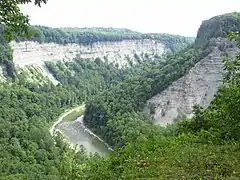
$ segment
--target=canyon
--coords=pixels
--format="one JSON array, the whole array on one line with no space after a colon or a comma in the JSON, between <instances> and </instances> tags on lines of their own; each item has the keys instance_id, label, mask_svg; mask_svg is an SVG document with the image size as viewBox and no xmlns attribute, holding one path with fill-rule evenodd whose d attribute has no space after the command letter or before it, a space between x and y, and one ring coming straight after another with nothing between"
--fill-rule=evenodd
<instances>
[{"instance_id":1,"label":"canyon","mask_svg":"<svg viewBox=\"0 0 240 180\"><path fill-rule=\"evenodd\" d=\"M216 38L211 40L214 46L211 54L210 54L199 62L183 77L174 82L165 90L148 100L144 109L145 113L149 114L154 123L163 126L174 123L175 121L184 117L191 117L192 113L192 107L196 104L206 108L210 103L222 82L221 83L223 72L223 65L222 61L225 56L234 57L238 51L236 45L225 38ZM41 44L37 42L33 42L29 41L16 43L17 42L10 42L13 49L13 60L16 67L21 70L29 73L33 70L44 76L54 84L56 85L59 83L49 71L45 64L46 61L72 61L77 55L84 59L93 60L97 58L103 59L109 63L118 64L120 69L129 65L129 60L132 59L133 63L137 63L133 55L149 54L152 58L154 55L163 56L168 50L161 41L144 39L146 40L126 40L118 42L98 42L90 45L78 44L70 44L62 45L51 43L45 43ZM224 50L220 48L224 46ZM150 112L151 110L155 112Z\"/></svg>"},{"instance_id":2,"label":"canyon","mask_svg":"<svg viewBox=\"0 0 240 180\"><path fill-rule=\"evenodd\" d=\"M106 41L96 42L89 44L82 44L70 43L66 44L46 43L41 43L32 41L12 42L10 44L13 50L13 61L16 67L20 71L24 71L28 73L35 72L42 75L49 80L55 85L59 83L45 65L45 62L52 61L73 61L75 57L83 59L94 60L98 58L108 63L111 63L120 68L124 68L139 63L135 56L142 57L147 54L150 60L157 56L160 57L170 51L165 44L159 40L155 39L131 39L133 40L111 41ZM187 74L171 84L168 88L149 99L143 111L148 114L155 123L163 126L174 123L178 119L185 117L191 117L192 113L192 107L197 104L205 108L208 106L216 93L218 88L222 84L223 66L222 60L225 56L234 57L238 51L236 44L230 41L226 38L212 38L212 53L198 62ZM33 82L37 79L32 75Z\"/></svg>"}]
</instances>

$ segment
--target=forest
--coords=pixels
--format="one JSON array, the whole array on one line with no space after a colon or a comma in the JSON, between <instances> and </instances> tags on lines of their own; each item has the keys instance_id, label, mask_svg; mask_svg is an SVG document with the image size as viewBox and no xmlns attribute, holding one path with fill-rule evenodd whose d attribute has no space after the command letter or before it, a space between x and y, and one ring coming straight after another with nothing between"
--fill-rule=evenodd
<instances>
[{"instance_id":1,"label":"forest","mask_svg":"<svg viewBox=\"0 0 240 180\"><path fill-rule=\"evenodd\" d=\"M5 180L37 179L46 180L61 179L65 180L86 179L98 180L111 179L115 180L124 179L224 179L239 179L240 175L240 124L239 120L240 98L239 69L240 59L239 55L234 59L229 58L223 59L224 67L226 71L223 81L224 83L207 109L195 106L193 111L194 115L191 119L187 119L165 127L155 126L148 116L142 113L142 109L149 98L165 89L174 81L186 74L193 66L203 58L210 54L213 48L223 49L210 39L217 37L213 33L214 29L207 30L201 25L196 42L175 53L162 57L155 57L154 61L149 61L145 55L133 57L139 59L139 63L125 69L121 69L98 58L92 61L76 57L72 62L49 62L45 64L60 83L57 87L48 82L38 84L27 81L27 75L15 73L14 64L12 71L13 76L9 75L8 79L0 84L0 175L0 179ZM65 109L78 105L86 102L86 109L84 120L85 125L102 138L115 150L106 157L102 157L97 154L89 155L83 152L76 152L68 147L62 136L51 137L49 130L50 126ZM221 17L215 17L216 24L220 20L221 29L227 33L229 39L237 41L240 47L240 35L236 33L228 33L228 28L229 22L236 22L234 18L239 18L239 14L234 13ZM12 63L12 52L8 44L1 42L1 50L0 63L4 65L8 62ZM227 23L222 23L227 18ZM202 24L210 23L206 21Z\"/></svg>"}]
</instances>

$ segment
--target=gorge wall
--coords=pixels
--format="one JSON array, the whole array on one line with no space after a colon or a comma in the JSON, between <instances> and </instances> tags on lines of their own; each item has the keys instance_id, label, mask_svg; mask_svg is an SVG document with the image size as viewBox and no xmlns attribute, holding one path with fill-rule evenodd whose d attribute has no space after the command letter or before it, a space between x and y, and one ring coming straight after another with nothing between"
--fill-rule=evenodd
<instances>
[{"instance_id":1,"label":"gorge wall","mask_svg":"<svg viewBox=\"0 0 240 180\"><path fill-rule=\"evenodd\" d=\"M172 123L183 116L191 117L192 111L192 107L196 104L206 107L208 106L213 98L215 93L217 92L217 88L222 84L223 66L222 61L224 57L233 57L237 54L238 50L235 43L230 41L226 38L215 38L211 40L213 44L213 51L206 57L198 62L186 75L174 82L165 90L148 100L147 104L144 110L146 112L149 114L156 124L159 124L164 126ZM152 113L151 115L150 110Z\"/></svg>"},{"instance_id":2,"label":"gorge wall","mask_svg":"<svg viewBox=\"0 0 240 180\"><path fill-rule=\"evenodd\" d=\"M17 42L12 42L11 45L13 49L13 60L15 64L20 67L24 67L26 65L42 65L46 61L66 60L67 61L71 60L78 55L82 58L87 59L85 58L96 59L94 58L108 59L109 63L117 63L121 66L128 65L127 57L133 58L134 54L138 54L145 53L152 55L162 55L166 50L164 45L159 41L145 39L143 40L125 40L118 42L100 42L94 43L90 45L78 44L69 44L63 45L51 43L45 43L41 44L37 42L28 41L16 43Z\"/></svg>"},{"instance_id":3,"label":"gorge wall","mask_svg":"<svg viewBox=\"0 0 240 180\"><path fill-rule=\"evenodd\" d=\"M15 68L18 75L20 71L25 75L24 71L31 72L35 71L35 73L44 75L48 79L50 79L55 85L57 82L48 70L45 64L46 61L70 61L77 57L77 59L94 60L99 57L101 60L114 65L118 68L122 68L128 66L141 63L142 60L152 60L160 57L164 54L176 52L192 44L195 38L189 37L185 37L177 35L152 33L146 34L123 28L103 28L99 27L93 28L54 28L43 26L30 26L29 31L26 37L16 37L10 44L13 50L13 62L9 63L11 67L9 75L13 77L14 71ZM12 63L15 67L13 69ZM11 61L12 57L8 60Z\"/></svg>"},{"instance_id":4,"label":"gorge wall","mask_svg":"<svg viewBox=\"0 0 240 180\"><path fill-rule=\"evenodd\" d=\"M194 67L184 76L173 83L166 89L160 93L148 100L144 111L150 115L156 124L165 125L170 124L179 119L184 119L184 116L192 116L192 109L193 105L197 104L204 107L208 106L216 93L218 88L222 84L223 70L223 65L222 60L226 57L234 58L239 53L239 49L235 41L229 41L228 36L229 32L238 32L240 25L240 14L236 12L219 15L203 21L198 31L194 46L197 48L205 44L212 49L211 53L196 63Z\"/></svg>"},{"instance_id":5,"label":"gorge wall","mask_svg":"<svg viewBox=\"0 0 240 180\"><path fill-rule=\"evenodd\" d=\"M148 54L150 58L154 56L162 56L167 50L162 42L158 40L142 39L144 40L126 40L115 42L100 42L92 43L91 45L77 44L76 43L63 45L59 44L51 43L41 43L29 41L19 42L10 42L13 50L13 61L15 65L18 69L24 69L26 72L31 66L38 70L37 72L41 73L55 84L59 83L56 80L48 70L44 63L47 61L69 61L73 60L76 56L80 56L81 58L86 59L94 60L95 58L99 58L110 63L117 65L121 68L121 67L128 66L130 62L133 64L137 63L137 59L133 57L136 55Z\"/></svg>"}]
</instances>

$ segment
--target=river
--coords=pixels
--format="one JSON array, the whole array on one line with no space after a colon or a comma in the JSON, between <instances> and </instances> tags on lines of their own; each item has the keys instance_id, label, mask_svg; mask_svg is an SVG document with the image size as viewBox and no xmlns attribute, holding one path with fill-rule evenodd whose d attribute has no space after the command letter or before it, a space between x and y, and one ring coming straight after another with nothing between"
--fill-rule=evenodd
<instances>
[{"instance_id":1,"label":"river","mask_svg":"<svg viewBox=\"0 0 240 180\"><path fill-rule=\"evenodd\" d=\"M60 116L59 118L50 129L50 130L51 135L54 135L57 131L61 133L71 146L73 146L77 145L78 150L82 150L83 149L88 153L97 153L102 156L106 156L109 152L111 150L106 143L88 129L83 125L83 116L77 118L76 120L67 122L66 118L69 116L77 110L83 107L84 106L80 106L78 107L70 110ZM64 121L62 120L65 119Z\"/></svg>"}]
</instances>

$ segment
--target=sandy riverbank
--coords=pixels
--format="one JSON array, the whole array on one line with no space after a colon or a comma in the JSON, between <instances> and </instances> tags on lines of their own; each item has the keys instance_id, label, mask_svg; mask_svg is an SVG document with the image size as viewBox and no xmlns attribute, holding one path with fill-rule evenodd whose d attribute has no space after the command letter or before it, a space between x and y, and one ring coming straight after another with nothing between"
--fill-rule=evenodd
<instances>
[{"instance_id":1,"label":"sandy riverbank","mask_svg":"<svg viewBox=\"0 0 240 180\"><path fill-rule=\"evenodd\" d=\"M85 107L85 104L74 108L70 110L65 110L67 111L60 115L60 116L56 122L51 126L50 130L50 134L53 136L54 136L55 128L59 123L61 123L64 118L71 113L75 111L77 111Z\"/></svg>"}]
</instances>

